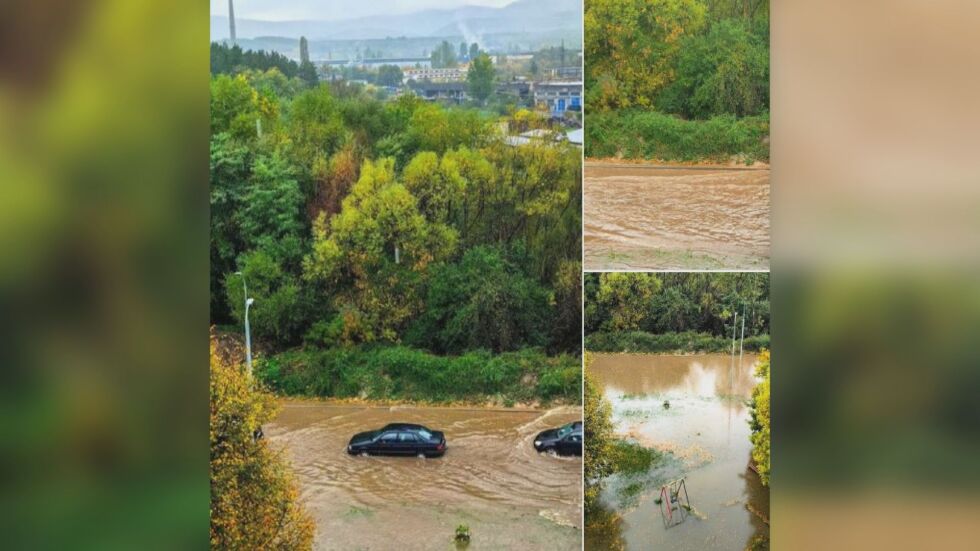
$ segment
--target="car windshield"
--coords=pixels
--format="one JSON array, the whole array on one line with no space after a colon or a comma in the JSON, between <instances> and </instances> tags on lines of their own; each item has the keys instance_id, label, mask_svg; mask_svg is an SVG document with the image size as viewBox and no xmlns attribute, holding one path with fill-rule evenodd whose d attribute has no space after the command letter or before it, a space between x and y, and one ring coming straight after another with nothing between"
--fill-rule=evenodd
<instances>
[{"instance_id":1,"label":"car windshield","mask_svg":"<svg viewBox=\"0 0 980 551\"><path fill-rule=\"evenodd\" d=\"M574 423L570 423L558 429L557 437L561 438L570 433L573 429Z\"/></svg>"}]
</instances>

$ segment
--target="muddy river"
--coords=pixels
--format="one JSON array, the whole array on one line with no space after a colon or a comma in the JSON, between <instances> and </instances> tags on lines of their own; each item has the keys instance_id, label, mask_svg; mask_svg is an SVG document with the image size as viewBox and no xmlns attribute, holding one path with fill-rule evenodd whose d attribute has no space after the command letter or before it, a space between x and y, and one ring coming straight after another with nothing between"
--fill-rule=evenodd
<instances>
[{"instance_id":1,"label":"muddy river","mask_svg":"<svg viewBox=\"0 0 980 551\"><path fill-rule=\"evenodd\" d=\"M770 197L768 169L685 168L587 163L585 168L584 199L585 270L638 269L768 269L770 245L769 230Z\"/></svg>"},{"instance_id":2,"label":"muddy river","mask_svg":"<svg viewBox=\"0 0 980 551\"><path fill-rule=\"evenodd\" d=\"M317 523L316 549L454 549L453 536L457 524L468 524L473 538L468 549L580 549L582 538L581 459L537 454L531 444L536 433L581 418L581 407L562 407L546 411L527 411L451 408L393 407L367 407L291 401L285 402L279 417L264 429L274 446L283 446L301 486L301 497ZM344 449L351 435L395 422L419 423L445 432L449 451L441 458L349 456Z\"/></svg>"},{"instance_id":3,"label":"muddy river","mask_svg":"<svg viewBox=\"0 0 980 551\"><path fill-rule=\"evenodd\" d=\"M748 400L755 382L753 372L756 356L746 354L740 362L725 354L675 356L639 354L596 354L591 369L612 406L615 430L620 436L668 453L647 473L630 477L615 475L607 479L601 497L604 522L586 529L586 549L616 549L743 550L754 537L768 534L768 527L754 510L768 518L768 490L761 486L757 475L748 468L751 449ZM693 511L679 523L666 528L657 500L661 484L684 476Z\"/></svg>"}]
</instances>

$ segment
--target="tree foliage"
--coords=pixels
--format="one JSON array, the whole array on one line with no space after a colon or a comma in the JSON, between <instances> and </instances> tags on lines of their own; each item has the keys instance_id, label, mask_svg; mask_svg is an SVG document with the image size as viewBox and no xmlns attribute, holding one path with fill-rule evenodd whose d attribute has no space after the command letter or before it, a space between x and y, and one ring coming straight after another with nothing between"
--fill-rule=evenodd
<instances>
[{"instance_id":1,"label":"tree foliage","mask_svg":"<svg viewBox=\"0 0 980 551\"><path fill-rule=\"evenodd\" d=\"M277 407L274 397L256 390L254 379L240 365L222 361L217 354L212 340L210 358L210 546L215 549L311 549L314 530L313 521L299 503L297 486L280 455L269 449L266 440L255 438L255 431L273 418Z\"/></svg>"},{"instance_id":2,"label":"tree foliage","mask_svg":"<svg viewBox=\"0 0 980 551\"><path fill-rule=\"evenodd\" d=\"M586 43L585 47L587 100L590 109L601 110L652 106L656 96L671 80L673 62L679 50L681 38L699 32L705 24L706 8L700 0L590 0L586 5L584 20Z\"/></svg>"},{"instance_id":3,"label":"tree foliage","mask_svg":"<svg viewBox=\"0 0 980 551\"><path fill-rule=\"evenodd\" d=\"M770 353L766 351L761 354L756 369L756 376L763 380L753 389L751 405L751 440L753 444L752 458L758 472L763 485L769 486L771 466L770 464L771 426L770 395Z\"/></svg>"},{"instance_id":4,"label":"tree foliage","mask_svg":"<svg viewBox=\"0 0 980 551\"><path fill-rule=\"evenodd\" d=\"M489 56L485 53L478 56L471 61L467 74L467 80L469 87L469 92L472 97L481 102L486 101L493 91L494 83L494 71L493 64Z\"/></svg>"},{"instance_id":5,"label":"tree foliage","mask_svg":"<svg viewBox=\"0 0 980 551\"><path fill-rule=\"evenodd\" d=\"M769 334L769 278L767 273L621 273L585 274L585 333L642 331L654 334L692 332L731 338L734 318L737 313L739 320L738 330L741 335L741 318L745 317L745 333L747 337Z\"/></svg>"},{"instance_id":6,"label":"tree foliage","mask_svg":"<svg viewBox=\"0 0 980 551\"><path fill-rule=\"evenodd\" d=\"M243 299L238 271L246 272L254 304L249 315L255 337L274 350L304 342L310 346L351 346L363 342L409 342L432 350L462 352L472 347L506 351L532 345L554 353L579 350L578 260L581 249L581 169L579 149L563 144L505 145L492 119L475 109L441 107L408 94L386 102L371 96L361 86L333 82L312 87L275 71L248 70L234 76L218 75L212 79L211 201L212 211L211 272L212 322L243 323ZM461 288L458 294L436 292L433 286L465 274L478 281L486 270L486 284ZM422 318L429 324L423 339L416 339Z\"/></svg>"},{"instance_id":7,"label":"tree foliage","mask_svg":"<svg viewBox=\"0 0 980 551\"><path fill-rule=\"evenodd\" d=\"M587 352L585 357L583 417L585 432L584 457L585 509L587 514L596 508L601 488L602 479L612 474L611 448L613 435L613 428L610 404L604 398L589 369L591 358Z\"/></svg>"}]
</instances>

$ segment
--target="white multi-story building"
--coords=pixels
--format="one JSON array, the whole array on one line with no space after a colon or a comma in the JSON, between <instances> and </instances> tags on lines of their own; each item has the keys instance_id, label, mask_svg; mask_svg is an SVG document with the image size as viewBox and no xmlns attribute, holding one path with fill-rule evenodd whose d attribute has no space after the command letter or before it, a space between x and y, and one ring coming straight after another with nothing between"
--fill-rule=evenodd
<instances>
[{"instance_id":1,"label":"white multi-story building","mask_svg":"<svg viewBox=\"0 0 980 551\"><path fill-rule=\"evenodd\" d=\"M405 82L412 81L422 81L427 80L431 82L458 82L466 79L468 67L462 66L453 68L433 68L429 67L415 68L410 68L403 70L403 77Z\"/></svg>"}]
</instances>

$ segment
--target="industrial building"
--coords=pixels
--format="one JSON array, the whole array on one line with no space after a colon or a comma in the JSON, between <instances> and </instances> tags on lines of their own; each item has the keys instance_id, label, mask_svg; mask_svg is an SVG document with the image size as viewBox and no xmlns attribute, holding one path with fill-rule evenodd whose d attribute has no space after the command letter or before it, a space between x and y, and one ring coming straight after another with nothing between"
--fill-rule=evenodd
<instances>
[{"instance_id":1,"label":"industrial building","mask_svg":"<svg viewBox=\"0 0 980 551\"><path fill-rule=\"evenodd\" d=\"M546 107L551 112L552 116L560 117L568 110L581 111L583 81L547 81L535 83L532 91L535 104Z\"/></svg>"}]
</instances>

